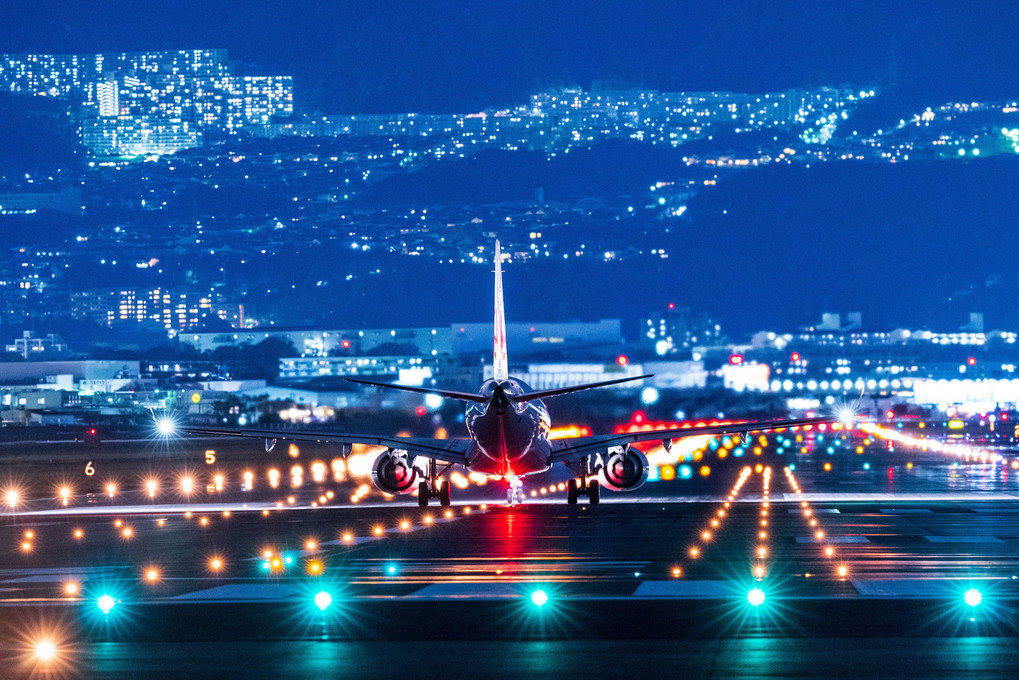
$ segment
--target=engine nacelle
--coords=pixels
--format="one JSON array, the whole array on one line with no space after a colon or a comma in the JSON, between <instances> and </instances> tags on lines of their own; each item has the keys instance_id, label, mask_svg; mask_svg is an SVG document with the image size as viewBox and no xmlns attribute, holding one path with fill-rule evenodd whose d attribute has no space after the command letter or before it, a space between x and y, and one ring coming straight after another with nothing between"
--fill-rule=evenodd
<instances>
[{"instance_id":1,"label":"engine nacelle","mask_svg":"<svg viewBox=\"0 0 1019 680\"><path fill-rule=\"evenodd\" d=\"M372 473L374 484L381 490L390 494L405 494L410 493L416 489L419 475L419 471L411 463L406 453L398 453L390 450L379 455L374 464Z\"/></svg>"},{"instance_id":2,"label":"engine nacelle","mask_svg":"<svg viewBox=\"0 0 1019 680\"><path fill-rule=\"evenodd\" d=\"M649 462L645 455L636 448L627 447L623 450L608 453L604 458L604 462L599 471L599 477L602 485L614 491L630 491L638 488L644 484L649 474Z\"/></svg>"}]
</instances>

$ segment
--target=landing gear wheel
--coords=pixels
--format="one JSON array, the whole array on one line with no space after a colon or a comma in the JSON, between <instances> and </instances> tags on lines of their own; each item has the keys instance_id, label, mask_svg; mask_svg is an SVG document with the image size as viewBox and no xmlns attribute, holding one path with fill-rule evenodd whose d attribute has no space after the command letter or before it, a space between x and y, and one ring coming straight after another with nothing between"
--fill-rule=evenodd
<instances>
[{"instance_id":1,"label":"landing gear wheel","mask_svg":"<svg viewBox=\"0 0 1019 680\"><path fill-rule=\"evenodd\" d=\"M600 487L598 481L592 481L588 483L587 493L590 505L597 505L600 501Z\"/></svg>"},{"instance_id":2,"label":"landing gear wheel","mask_svg":"<svg viewBox=\"0 0 1019 680\"><path fill-rule=\"evenodd\" d=\"M427 482L423 481L418 483L418 501L419 507L426 507L428 506L431 493Z\"/></svg>"},{"instance_id":3,"label":"landing gear wheel","mask_svg":"<svg viewBox=\"0 0 1019 680\"><path fill-rule=\"evenodd\" d=\"M439 488L438 495L441 507L448 507L451 505L450 484L448 481L442 481Z\"/></svg>"},{"instance_id":4,"label":"landing gear wheel","mask_svg":"<svg viewBox=\"0 0 1019 680\"><path fill-rule=\"evenodd\" d=\"M567 501L569 505L576 505L578 501L578 484L576 479L570 479L567 484Z\"/></svg>"}]
</instances>

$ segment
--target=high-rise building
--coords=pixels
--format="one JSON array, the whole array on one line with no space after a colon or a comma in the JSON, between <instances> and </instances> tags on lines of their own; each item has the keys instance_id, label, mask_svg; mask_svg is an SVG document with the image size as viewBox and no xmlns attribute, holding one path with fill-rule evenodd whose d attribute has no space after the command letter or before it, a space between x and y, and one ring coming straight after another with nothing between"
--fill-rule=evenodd
<instances>
[{"instance_id":1,"label":"high-rise building","mask_svg":"<svg viewBox=\"0 0 1019 680\"><path fill-rule=\"evenodd\" d=\"M119 108L118 89L117 81L111 78L110 80L102 81L96 83L96 97L98 101L98 112L100 117L113 117L118 116L120 112Z\"/></svg>"},{"instance_id":2,"label":"high-rise building","mask_svg":"<svg viewBox=\"0 0 1019 680\"><path fill-rule=\"evenodd\" d=\"M83 55L3 55L0 59L0 90L23 94L65 97L81 104L87 116L95 117L82 127L84 143L101 155L130 155L167 153L199 143L201 132L215 130L233 133L249 130L262 133L268 123L293 115L293 78L281 75L243 76L235 74L224 50L184 50L151 52ZM103 119L120 118L115 125Z\"/></svg>"},{"instance_id":3,"label":"high-rise building","mask_svg":"<svg viewBox=\"0 0 1019 680\"><path fill-rule=\"evenodd\" d=\"M178 120L146 117L127 117L111 118L107 117L85 121L82 127L82 143L98 157L128 157L171 154L183 149L193 148L201 145L202 135L192 124Z\"/></svg>"}]
</instances>

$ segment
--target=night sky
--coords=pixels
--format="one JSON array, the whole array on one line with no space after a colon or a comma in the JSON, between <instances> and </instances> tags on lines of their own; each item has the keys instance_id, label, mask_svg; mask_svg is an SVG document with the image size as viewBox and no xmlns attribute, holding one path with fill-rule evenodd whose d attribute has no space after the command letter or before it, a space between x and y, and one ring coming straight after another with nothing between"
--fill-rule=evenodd
<instances>
[{"instance_id":1,"label":"night sky","mask_svg":"<svg viewBox=\"0 0 1019 680\"><path fill-rule=\"evenodd\" d=\"M472 2L291 2L188 0L162 3L129 1L49 2L18 0L0 4L0 52L91 52L226 47L233 57L270 72L295 74L300 104L327 112L464 111L519 103L530 93L556 85L628 87L668 90L724 89L751 92L824 84L877 85L893 91L902 103L1004 98L1018 92L1019 5L1014 2L702 2L549 2L476 0Z\"/></svg>"},{"instance_id":2,"label":"night sky","mask_svg":"<svg viewBox=\"0 0 1019 680\"><path fill-rule=\"evenodd\" d=\"M466 112L525 103L530 94L561 86L656 89L667 91L725 90L754 93L826 85L878 88L882 94L855 111L851 129L866 132L951 101L991 101L1019 97L1019 3L1001 2L679 2L473 1L278 2L222 0L45 2L0 0L0 53L76 53L226 48L249 74L294 74L297 113ZM816 168L805 176L781 169L744 175L702 200L725 204L694 206L699 221L676 247L668 280L702 311L722 315L727 327L741 332L772 325L798 326L826 309L861 309L874 324L956 324L975 308L987 311L989 324L1019 324L1012 293L1019 294L1012 244L1000 242L1001 226L1012 222L1016 211L1015 158L991 165ZM623 298L616 308L632 308L632 291L657 291L661 273L622 276L631 286L608 285L604 296L590 296L596 308L575 310L588 318L619 313L610 304L614 290ZM719 254L731 252L735 243L738 267L719 267ZM815 255L786 262L793 243ZM992 274L1007 283L1008 295L984 284ZM522 301L539 299L544 291L515 291ZM432 310L434 316L451 317L457 310ZM647 299L642 307L653 307L668 300ZM704 215L726 215L717 224Z\"/></svg>"}]
</instances>

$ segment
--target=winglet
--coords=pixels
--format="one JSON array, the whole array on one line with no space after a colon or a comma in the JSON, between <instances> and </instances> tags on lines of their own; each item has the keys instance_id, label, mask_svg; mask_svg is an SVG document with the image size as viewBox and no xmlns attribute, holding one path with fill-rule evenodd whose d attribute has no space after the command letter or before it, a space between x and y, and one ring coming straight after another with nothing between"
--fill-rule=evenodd
<instances>
[{"instance_id":1,"label":"winglet","mask_svg":"<svg viewBox=\"0 0 1019 680\"><path fill-rule=\"evenodd\" d=\"M506 327L503 297L500 242L496 239L495 246L495 289L494 314L493 379L498 382L505 382L508 378L508 359L506 339Z\"/></svg>"}]
</instances>

